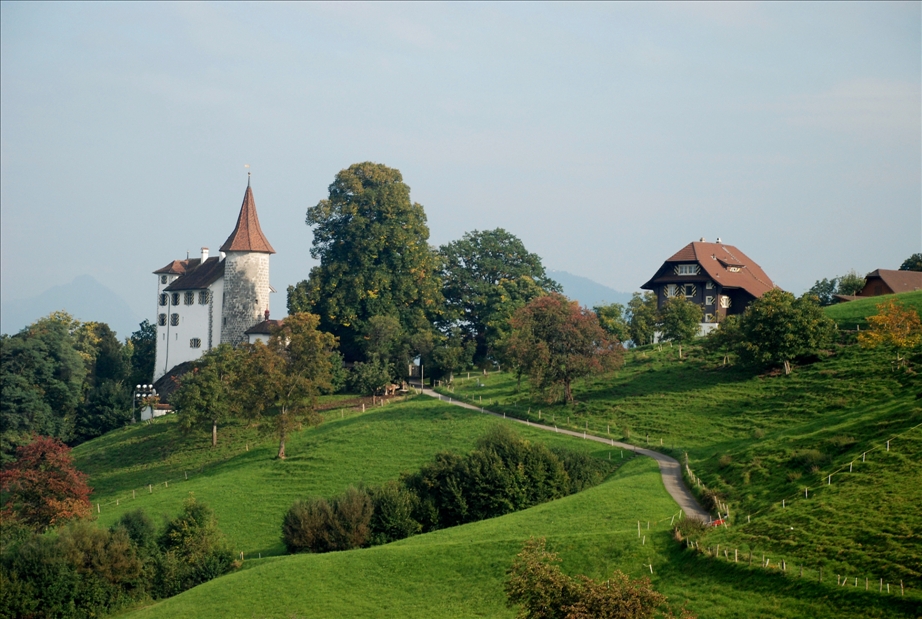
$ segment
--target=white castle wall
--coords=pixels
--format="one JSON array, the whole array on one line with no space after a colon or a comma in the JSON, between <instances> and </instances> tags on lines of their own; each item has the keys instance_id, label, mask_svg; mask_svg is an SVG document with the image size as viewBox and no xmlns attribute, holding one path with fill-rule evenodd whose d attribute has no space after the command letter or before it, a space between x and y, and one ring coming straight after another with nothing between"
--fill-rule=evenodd
<instances>
[{"instance_id":1,"label":"white castle wall","mask_svg":"<svg viewBox=\"0 0 922 619\"><path fill-rule=\"evenodd\" d=\"M224 301L221 334L221 342L237 345L248 341L245 331L264 319L264 312L269 306L269 254L258 252L237 252L231 251L226 253L224 276Z\"/></svg>"},{"instance_id":2,"label":"white castle wall","mask_svg":"<svg viewBox=\"0 0 922 619\"><path fill-rule=\"evenodd\" d=\"M206 304L200 303L200 290L187 291L193 293L192 304L186 304L186 291L168 292L167 306L160 305L160 295L166 285L177 276L168 276L168 283L158 287L158 316L156 362L153 380L155 381L172 368L181 363L197 359L208 350L218 345L223 305L223 282L220 278L208 288L209 298ZM171 318L174 314L178 316L178 324L173 326ZM160 325L160 314L166 315L165 325ZM174 294L178 294L178 305L174 304ZM199 340L198 346L193 346L193 339Z\"/></svg>"}]
</instances>

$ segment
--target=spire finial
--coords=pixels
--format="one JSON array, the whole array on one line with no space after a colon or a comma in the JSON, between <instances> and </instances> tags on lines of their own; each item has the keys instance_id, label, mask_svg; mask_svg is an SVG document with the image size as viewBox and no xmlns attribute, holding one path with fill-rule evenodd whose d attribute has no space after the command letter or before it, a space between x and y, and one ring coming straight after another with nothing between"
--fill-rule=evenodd
<instances>
[{"instance_id":1,"label":"spire finial","mask_svg":"<svg viewBox=\"0 0 922 619\"><path fill-rule=\"evenodd\" d=\"M248 187L250 187L250 180L251 172L249 171L250 165L246 163L244 167L247 169L248 183Z\"/></svg>"}]
</instances>

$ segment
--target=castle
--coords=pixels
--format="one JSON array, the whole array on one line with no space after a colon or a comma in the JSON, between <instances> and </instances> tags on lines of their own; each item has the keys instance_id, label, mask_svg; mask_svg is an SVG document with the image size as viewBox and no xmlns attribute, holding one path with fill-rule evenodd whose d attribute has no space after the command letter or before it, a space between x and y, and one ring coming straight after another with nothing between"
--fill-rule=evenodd
<instances>
[{"instance_id":1,"label":"castle","mask_svg":"<svg viewBox=\"0 0 922 619\"><path fill-rule=\"evenodd\" d=\"M205 352L222 343L239 344L251 339L247 331L268 319L270 293L275 292L269 284L269 256L275 252L261 230L249 181L235 228L220 249L219 256L209 256L209 249L203 246L200 258L174 260L154 273L157 277L157 337L154 382L180 363L196 360Z\"/></svg>"}]
</instances>

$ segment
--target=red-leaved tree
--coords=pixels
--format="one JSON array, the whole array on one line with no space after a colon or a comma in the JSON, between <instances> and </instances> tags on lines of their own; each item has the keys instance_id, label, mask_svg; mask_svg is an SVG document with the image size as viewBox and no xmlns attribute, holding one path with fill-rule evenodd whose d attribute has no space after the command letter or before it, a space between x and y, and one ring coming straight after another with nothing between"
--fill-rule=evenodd
<instances>
[{"instance_id":1,"label":"red-leaved tree","mask_svg":"<svg viewBox=\"0 0 922 619\"><path fill-rule=\"evenodd\" d=\"M589 375L607 372L620 366L623 361L623 347L614 336L610 336L600 325L596 313L557 293L534 299L515 313L510 322L512 331L506 342L506 354L522 373L528 375L534 387L547 394L549 400L554 401L561 392L568 403L573 402L572 383L575 379Z\"/></svg>"},{"instance_id":2,"label":"red-leaved tree","mask_svg":"<svg viewBox=\"0 0 922 619\"><path fill-rule=\"evenodd\" d=\"M92 490L86 483L87 476L73 466L69 447L55 438L35 436L32 442L17 449L17 459L0 473L0 489L3 493L4 503L0 516L7 521L14 519L40 532L65 521L87 516L90 512L89 496Z\"/></svg>"}]
</instances>

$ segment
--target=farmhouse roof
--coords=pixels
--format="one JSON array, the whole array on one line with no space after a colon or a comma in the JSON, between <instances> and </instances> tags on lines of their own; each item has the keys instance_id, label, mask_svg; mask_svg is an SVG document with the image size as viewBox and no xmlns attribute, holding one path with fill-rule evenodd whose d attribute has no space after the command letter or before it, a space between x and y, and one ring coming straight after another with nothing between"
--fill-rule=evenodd
<instances>
[{"instance_id":1,"label":"farmhouse roof","mask_svg":"<svg viewBox=\"0 0 922 619\"><path fill-rule=\"evenodd\" d=\"M259 223L252 190L248 183L235 229L221 247L220 251L244 251L270 253L276 253L262 232Z\"/></svg>"},{"instance_id":2,"label":"farmhouse roof","mask_svg":"<svg viewBox=\"0 0 922 619\"><path fill-rule=\"evenodd\" d=\"M224 261L217 257L211 257L201 264L196 264L194 268L189 269L164 289L165 291L196 290L206 289L211 284L224 275ZM199 259L194 260L198 263Z\"/></svg>"},{"instance_id":3,"label":"farmhouse roof","mask_svg":"<svg viewBox=\"0 0 922 619\"><path fill-rule=\"evenodd\" d=\"M737 288L742 289L757 297L776 287L760 266L753 261L736 247L720 243L692 242L667 259L655 276L640 288L645 289L652 289L654 283L665 281L675 281L675 276L670 271L664 272L663 268L673 263L697 262L708 277L724 288Z\"/></svg>"},{"instance_id":4,"label":"farmhouse roof","mask_svg":"<svg viewBox=\"0 0 922 619\"><path fill-rule=\"evenodd\" d=\"M922 272L897 270L877 269L866 276L867 281L873 278L879 278L895 293L907 292L922 289Z\"/></svg>"}]
</instances>

